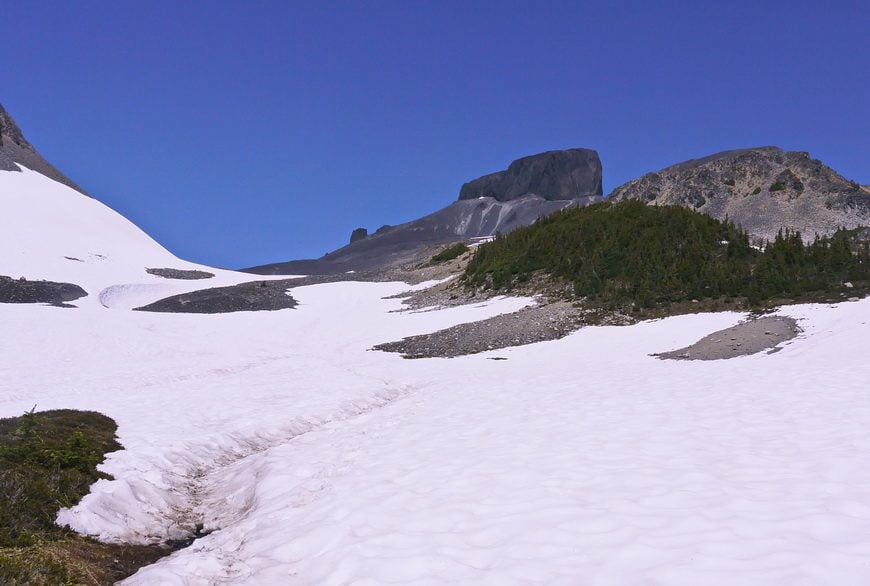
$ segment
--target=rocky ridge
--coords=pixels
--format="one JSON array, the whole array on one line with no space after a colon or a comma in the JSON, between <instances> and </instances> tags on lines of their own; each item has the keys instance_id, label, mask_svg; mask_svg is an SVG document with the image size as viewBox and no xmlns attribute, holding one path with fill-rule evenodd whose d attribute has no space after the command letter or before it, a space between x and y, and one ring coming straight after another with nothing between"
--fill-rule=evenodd
<instances>
[{"instance_id":1,"label":"rocky ridge","mask_svg":"<svg viewBox=\"0 0 870 586\"><path fill-rule=\"evenodd\" d=\"M614 200L639 199L655 205L680 205L700 211L720 220L729 219L741 227L757 240L772 240L781 228L800 231L806 240L812 240L816 234L830 234L840 227L851 228L870 224L870 189L848 180L805 152L785 151L776 147L760 147L727 151L677 164L653 173L648 173L615 189L609 197Z\"/></svg>"},{"instance_id":2,"label":"rocky ridge","mask_svg":"<svg viewBox=\"0 0 870 586\"><path fill-rule=\"evenodd\" d=\"M487 175L466 183L461 187L459 199L463 200L490 197L498 201L508 201L529 195L536 195L546 200L570 200L586 196L602 195L602 166L598 153L590 149L577 148L573 149L550 151L521 158L512 162L506 170Z\"/></svg>"},{"instance_id":3,"label":"rocky ridge","mask_svg":"<svg viewBox=\"0 0 870 586\"><path fill-rule=\"evenodd\" d=\"M16 172L20 171L19 164L68 186L86 195L84 190L78 186L41 156L36 150L25 138L19 127L0 103L0 170Z\"/></svg>"},{"instance_id":4,"label":"rocky ridge","mask_svg":"<svg viewBox=\"0 0 870 586\"><path fill-rule=\"evenodd\" d=\"M412 262L421 250L434 245L494 236L532 223L539 218L570 206L582 206L601 201L601 163L597 153L589 149L571 149L564 151L552 151L518 159L505 171L485 176L463 185L458 201L427 216L396 226L383 226L371 235L365 228L356 228L351 235L350 243L317 259L308 259L263 265L242 270L256 274L291 274L316 275L379 270Z\"/></svg>"}]
</instances>

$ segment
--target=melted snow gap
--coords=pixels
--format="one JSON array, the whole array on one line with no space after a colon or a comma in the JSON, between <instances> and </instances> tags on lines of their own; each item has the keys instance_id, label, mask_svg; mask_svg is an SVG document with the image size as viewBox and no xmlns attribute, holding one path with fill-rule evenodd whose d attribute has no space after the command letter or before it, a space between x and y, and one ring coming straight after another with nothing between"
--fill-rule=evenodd
<instances>
[{"instance_id":1,"label":"melted snow gap","mask_svg":"<svg viewBox=\"0 0 870 586\"><path fill-rule=\"evenodd\" d=\"M284 445L303 435L319 430L328 425L352 420L408 396L412 388L388 388L363 398L346 402L330 415L295 418L287 424L270 432L243 436L228 435L204 442L177 454L158 454L150 456L149 460L165 459L162 472L155 477L153 466L138 465L131 468L132 473L112 481L99 481L76 507L60 510L57 521L83 534L94 536L105 542L140 544L162 544L177 550L187 548L196 541L246 518L255 502L259 482L269 465L265 457L271 449Z\"/></svg>"}]
</instances>

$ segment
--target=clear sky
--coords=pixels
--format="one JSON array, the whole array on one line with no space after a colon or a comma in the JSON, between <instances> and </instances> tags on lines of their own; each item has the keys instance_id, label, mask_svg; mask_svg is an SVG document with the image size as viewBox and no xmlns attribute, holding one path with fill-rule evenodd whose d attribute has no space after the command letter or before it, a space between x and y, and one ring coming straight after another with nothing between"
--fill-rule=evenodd
<instances>
[{"instance_id":1,"label":"clear sky","mask_svg":"<svg viewBox=\"0 0 870 586\"><path fill-rule=\"evenodd\" d=\"M3 2L0 42L0 99L43 155L88 191L132 220L173 252L190 260L232 268L319 255L346 243L352 229L405 222L450 204L464 181L504 168L514 158L546 150L574 147L596 148L603 160L605 192L648 171L729 148L765 145L808 151L852 180L870 184L870 5L867 1L571 2L379 1L375 2L211 1L71 2Z\"/></svg>"}]
</instances>

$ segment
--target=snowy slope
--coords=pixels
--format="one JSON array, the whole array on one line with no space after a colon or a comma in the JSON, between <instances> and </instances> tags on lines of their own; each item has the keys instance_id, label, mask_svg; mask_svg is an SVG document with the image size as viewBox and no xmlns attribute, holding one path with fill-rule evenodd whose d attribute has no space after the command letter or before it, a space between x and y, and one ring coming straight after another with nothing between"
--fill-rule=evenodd
<instances>
[{"instance_id":1,"label":"snowy slope","mask_svg":"<svg viewBox=\"0 0 870 586\"><path fill-rule=\"evenodd\" d=\"M89 292L88 297L73 303L82 304L98 303L103 289L118 285L140 285L136 288L116 290L105 297L123 305L125 293L135 294L148 302L178 292L252 279L229 271L218 271L178 259L127 219L103 204L41 174L22 167L22 172L0 171L0 275L75 283ZM196 282L174 282L145 273L144 269L163 267L208 270L217 274L215 279Z\"/></svg>"},{"instance_id":2,"label":"snowy slope","mask_svg":"<svg viewBox=\"0 0 870 586\"><path fill-rule=\"evenodd\" d=\"M870 335L870 301L788 307L781 312L798 318L805 332L779 352L716 362L661 362L648 354L680 347L742 318L730 313L686 316L632 326L587 328L563 340L449 360L408 360L368 350L372 344L518 308L525 300L499 299L487 305L421 313L395 313L399 300L383 298L406 288L396 283L338 283L297 289L298 310L205 316L109 312L96 307L73 311L49 307L0 307L0 327L20 334L0 341L0 416L17 414L32 406L95 408L117 419L125 450L112 455L105 466L118 480L98 483L79 507L62 514L62 520L107 539L146 541L174 537L197 522L217 531L128 579L129 584L706 584L867 584L870 580L870 373L865 357ZM48 342L40 332L49 326L55 333Z\"/></svg>"}]
</instances>

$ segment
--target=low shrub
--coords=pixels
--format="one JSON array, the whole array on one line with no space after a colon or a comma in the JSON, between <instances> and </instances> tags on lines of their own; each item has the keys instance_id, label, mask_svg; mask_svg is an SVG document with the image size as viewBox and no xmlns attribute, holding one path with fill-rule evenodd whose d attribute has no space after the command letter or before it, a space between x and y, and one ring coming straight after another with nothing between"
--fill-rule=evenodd
<instances>
[{"instance_id":1,"label":"low shrub","mask_svg":"<svg viewBox=\"0 0 870 586\"><path fill-rule=\"evenodd\" d=\"M465 244L460 242L448 247L432 257L432 262L446 262L457 258L468 251L469 247Z\"/></svg>"},{"instance_id":2,"label":"low shrub","mask_svg":"<svg viewBox=\"0 0 870 586\"><path fill-rule=\"evenodd\" d=\"M19 417L0 419L0 585L79 584L110 584L134 573L138 567L154 561L167 553L158 547L104 544L79 535L55 523L59 509L76 505L97 479L109 477L96 469L106 453L121 449L115 437L117 426L111 418L95 412L68 410L37 412L33 410Z\"/></svg>"}]
</instances>

